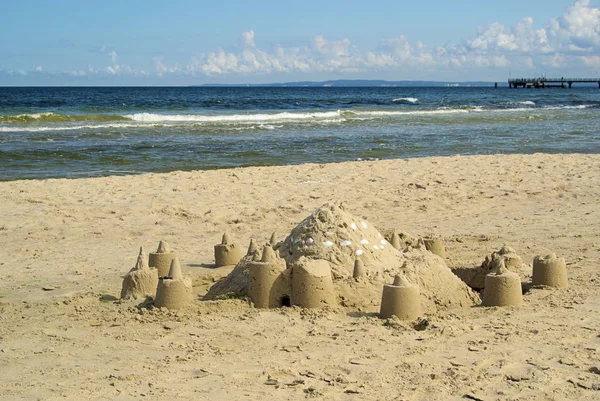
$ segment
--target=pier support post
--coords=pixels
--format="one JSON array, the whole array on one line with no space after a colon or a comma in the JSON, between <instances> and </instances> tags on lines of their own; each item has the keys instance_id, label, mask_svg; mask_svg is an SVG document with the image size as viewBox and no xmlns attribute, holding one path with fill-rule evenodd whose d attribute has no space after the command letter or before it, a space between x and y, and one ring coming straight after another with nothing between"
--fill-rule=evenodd
<instances>
[{"instance_id":1,"label":"pier support post","mask_svg":"<svg viewBox=\"0 0 600 401\"><path fill-rule=\"evenodd\" d=\"M568 82L568 86L570 90L572 87L572 82Z\"/></svg>"}]
</instances>

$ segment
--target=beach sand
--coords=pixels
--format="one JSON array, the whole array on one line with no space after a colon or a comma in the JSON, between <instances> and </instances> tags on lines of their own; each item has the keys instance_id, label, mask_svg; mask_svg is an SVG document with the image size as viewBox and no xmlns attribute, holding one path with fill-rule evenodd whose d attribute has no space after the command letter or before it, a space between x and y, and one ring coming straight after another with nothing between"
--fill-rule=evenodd
<instances>
[{"instance_id":1,"label":"beach sand","mask_svg":"<svg viewBox=\"0 0 600 401\"><path fill-rule=\"evenodd\" d=\"M445 400L600 400L600 155L557 155L536 154L429 158L277 167L261 167L69 180L0 182L0 398L36 400L224 399ZM231 272L231 267L214 268L213 248L226 230L246 248L251 238L263 245L275 231L280 241L313 210L330 201L343 201L347 210L385 232L397 229L417 236L438 235L444 238L449 268L473 268L506 243L530 266L534 257L552 252L566 259L570 286L567 290L533 289L524 294L522 308L455 308L430 315L416 327L399 319L382 320L377 317L379 298L370 309L253 309L246 300L199 301L213 283ZM135 265L140 246L153 253L161 240L167 240L178 256L185 274L193 278L195 299L189 307L178 311L138 308L139 300L115 301L120 294L122 277Z\"/></svg>"}]
</instances>

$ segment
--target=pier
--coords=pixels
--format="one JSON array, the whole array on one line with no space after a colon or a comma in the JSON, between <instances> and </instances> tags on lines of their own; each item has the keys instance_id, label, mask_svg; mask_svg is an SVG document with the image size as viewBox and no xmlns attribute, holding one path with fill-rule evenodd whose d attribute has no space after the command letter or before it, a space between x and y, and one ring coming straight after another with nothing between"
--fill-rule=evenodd
<instances>
[{"instance_id":1,"label":"pier","mask_svg":"<svg viewBox=\"0 0 600 401\"><path fill-rule=\"evenodd\" d=\"M549 88L553 87L566 88L566 87L571 88L574 83L597 83L600 89L600 78L551 78L539 77L537 78L516 78L508 80L509 88L516 88L520 87L527 88Z\"/></svg>"}]
</instances>

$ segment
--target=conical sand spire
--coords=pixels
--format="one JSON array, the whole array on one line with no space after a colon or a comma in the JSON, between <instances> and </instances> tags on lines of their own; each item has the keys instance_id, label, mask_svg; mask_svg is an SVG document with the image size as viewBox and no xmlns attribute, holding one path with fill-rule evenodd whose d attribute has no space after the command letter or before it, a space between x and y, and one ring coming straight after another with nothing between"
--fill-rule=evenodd
<instances>
[{"instance_id":1,"label":"conical sand spire","mask_svg":"<svg viewBox=\"0 0 600 401\"><path fill-rule=\"evenodd\" d=\"M158 249L157 249L156 253L170 253L171 251L169 246L166 241L162 241L162 239L159 243Z\"/></svg>"},{"instance_id":2,"label":"conical sand spire","mask_svg":"<svg viewBox=\"0 0 600 401\"><path fill-rule=\"evenodd\" d=\"M270 238L270 239L269 243L270 241L271 246L275 246L277 243L277 239L276 234L277 233L273 232Z\"/></svg>"},{"instance_id":3,"label":"conical sand spire","mask_svg":"<svg viewBox=\"0 0 600 401\"><path fill-rule=\"evenodd\" d=\"M362 261L359 257L356 257L355 260L353 274L353 278L358 279L366 276L366 273L364 265Z\"/></svg>"},{"instance_id":4,"label":"conical sand spire","mask_svg":"<svg viewBox=\"0 0 600 401\"><path fill-rule=\"evenodd\" d=\"M391 237L391 241L390 242L393 248L400 250L401 248L400 238L398 234L395 232L394 232Z\"/></svg>"},{"instance_id":5,"label":"conical sand spire","mask_svg":"<svg viewBox=\"0 0 600 401\"><path fill-rule=\"evenodd\" d=\"M149 268L143 246L141 246L137 261L135 268L137 270L145 270L149 269Z\"/></svg>"},{"instance_id":6,"label":"conical sand spire","mask_svg":"<svg viewBox=\"0 0 600 401\"><path fill-rule=\"evenodd\" d=\"M262 257L261 262L266 263L272 262L276 259L276 255L271 245L265 245L263 249Z\"/></svg>"},{"instance_id":7,"label":"conical sand spire","mask_svg":"<svg viewBox=\"0 0 600 401\"><path fill-rule=\"evenodd\" d=\"M251 255L255 253L257 250L258 249L253 239L251 239L250 242L247 252L247 255Z\"/></svg>"},{"instance_id":8,"label":"conical sand spire","mask_svg":"<svg viewBox=\"0 0 600 401\"><path fill-rule=\"evenodd\" d=\"M183 277L180 264L178 257L175 257L171 263L170 269L168 277L174 280L181 280Z\"/></svg>"},{"instance_id":9,"label":"conical sand spire","mask_svg":"<svg viewBox=\"0 0 600 401\"><path fill-rule=\"evenodd\" d=\"M231 236L228 232L225 232L222 237L222 242L220 242L224 245L231 244L233 243L233 240Z\"/></svg>"},{"instance_id":10,"label":"conical sand spire","mask_svg":"<svg viewBox=\"0 0 600 401\"><path fill-rule=\"evenodd\" d=\"M400 275L396 275L394 279L393 284L395 286L400 286L404 287L406 286L410 286L411 284L404 276Z\"/></svg>"}]
</instances>

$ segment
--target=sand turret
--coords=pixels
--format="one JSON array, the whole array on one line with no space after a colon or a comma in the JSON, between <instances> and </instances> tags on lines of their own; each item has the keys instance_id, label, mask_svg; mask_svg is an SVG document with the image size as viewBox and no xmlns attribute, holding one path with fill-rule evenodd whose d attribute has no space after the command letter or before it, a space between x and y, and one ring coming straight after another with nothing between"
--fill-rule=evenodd
<instances>
[{"instance_id":1,"label":"sand turret","mask_svg":"<svg viewBox=\"0 0 600 401\"><path fill-rule=\"evenodd\" d=\"M224 233L222 237L222 243L214 246L215 263L217 267L232 265L236 265L243 257L243 252L239 244L234 243L229 233Z\"/></svg>"},{"instance_id":2,"label":"sand turret","mask_svg":"<svg viewBox=\"0 0 600 401\"><path fill-rule=\"evenodd\" d=\"M402 320L413 320L421 316L420 290L418 286L410 283L404 276L397 275L392 285L386 284L383 287L382 297L380 311L380 318L389 318L395 316Z\"/></svg>"},{"instance_id":3,"label":"sand turret","mask_svg":"<svg viewBox=\"0 0 600 401\"><path fill-rule=\"evenodd\" d=\"M443 239L440 237L426 237L422 239L426 249L431 252L439 256L443 259L445 259L445 247Z\"/></svg>"},{"instance_id":4,"label":"sand turret","mask_svg":"<svg viewBox=\"0 0 600 401\"><path fill-rule=\"evenodd\" d=\"M170 248L166 241L160 241L157 251L149 254L149 266L157 269L159 278L160 277L168 276L172 260L177 256Z\"/></svg>"},{"instance_id":5,"label":"sand turret","mask_svg":"<svg viewBox=\"0 0 600 401\"><path fill-rule=\"evenodd\" d=\"M396 249L401 250L403 249L398 233L394 232L393 232L390 239L390 244Z\"/></svg>"},{"instance_id":6,"label":"sand turret","mask_svg":"<svg viewBox=\"0 0 600 401\"><path fill-rule=\"evenodd\" d=\"M315 308L336 304L336 297L334 292L330 265L328 261L320 259L311 259L302 257L292 266L292 304L304 308Z\"/></svg>"},{"instance_id":7,"label":"sand turret","mask_svg":"<svg viewBox=\"0 0 600 401\"><path fill-rule=\"evenodd\" d=\"M253 239L251 239L248 248L246 256L247 255L253 255L258 249Z\"/></svg>"},{"instance_id":8,"label":"sand turret","mask_svg":"<svg viewBox=\"0 0 600 401\"><path fill-rule=\"evenodd\" d=\"M354 279L360 279L365 277L366 275L366 271L364 265L362 261L359 257L356 257L354 265L353 276Z\"/></svg>"},{"instance_id":9,"label":"sand turret","mask_svg":"<svg viewBox=\"0 0 600 401\"><path fill-rule=\"evenodd\" d=\"M497 251L492 252L491 255L487 255L479 267L460 267L453 269L453 272L472 288L479 290L484 289L485 285L485 279L488 274L494 271L493 261L498 258L502 259L506 269L519 275L522 281L527 281L531 274L531 267L525 264L521 258L511 246L504 245Z\"/></svg>"},{"instance_id":10,"label":"sand turret","mask_svg":"<svg viewBox=\"0 0 600 401\"><path fill-rule=\"evenodd\" d=\"M169 309L181 309L190 303L192 299L192 282L190 278L183 276L179 260L176 256L171 264L168 276L159 278L159 281L154 304L158 307L165 307Z\"/></svg>"},{"instance_id":11,"label":"sand turret","mask_svg":"<svg viewBox=\"0 0 600 401\"><path fill-rule=\"evenodd\" d=\"M522 306L522 290L521 281L519 275L508 270L505 266L504 260L500 257L495 257L492 261L493 267L493 271L485 277L485 285L482 306Z\"/></svg>"},{"instance_id":12,"label":"sand turret","mask_svg":"<svg viewBox=\"0 0 600 401\"><path fill-rule=\"evenodd\" d=\"M557 258L556 254L552 253L544 257L536 256L533 261L533 266L532 285L542 285L560 289L564 289L568 287L568 282L566 264L564 258Z\"/></svg>"},{"instance_id":13,"label":"sand turret","mask_svg":"<svg viewBox=\"0 0 600 401\"><path fill-rule=\"evenodd\" d=\"M125 276L122 284L121 299L132 299L144 298L148 296L155 297L158 283L158 271L154 268L151 269L148 265L143 247L140 247L140 251L137 260L136 266L128 273Z\"/></svg>"},{"instance_id":14,"label":"sand turret","mask_svg":"<svg viewBox=\"0 0 600 401\"><path fill-rule=\"evenodd\" d=\"M269 242L272 247L275 247L278 241L277 242L277 237L275 232L273 232L270 238Z\"/></svg>"},{"instance_id":15,"label":"sand turret","mask_svg":"<svg viewBox=\"0 0 600 401\"><path fill-rule=\"evenodd\" d=\"M251 261L248 268L249 280L248 294L256 308L275 308L289 303L290 295L289 282L282 273L286 270L285 261L277 256L270 244L263 247L261 261Z\"/></svg>"}]
</instances>

